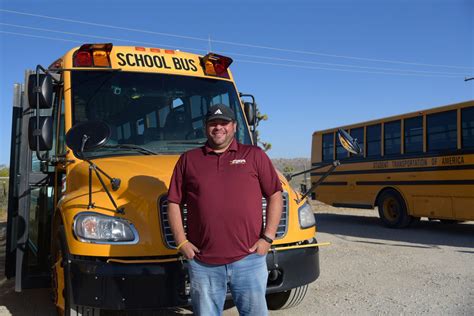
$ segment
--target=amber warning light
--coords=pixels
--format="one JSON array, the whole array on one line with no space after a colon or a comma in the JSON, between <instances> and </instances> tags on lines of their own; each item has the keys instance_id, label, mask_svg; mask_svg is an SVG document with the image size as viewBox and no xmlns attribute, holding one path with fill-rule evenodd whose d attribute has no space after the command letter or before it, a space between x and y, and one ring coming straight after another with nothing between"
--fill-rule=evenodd
<instances>
[{"instance_id":1,"label":"amber warning light","mask_svg":"<svg viewBox=\"0 0 474 316\"><path fill-rule=\"evenodd\" d=\"M74 53L73 60L75 67L110 67L110 58L109 56L113 46L110 42L106 44L84 44Z\"/></svg>"},{"instance_id":2,"label":"amber warning light","mask_svg":"<svg viewBox=\"0 0 474 316\"><path fill-rule=\"evenodd\" d=\"M228 68L233 61L231 58L212 53L209 53L201 59L201 63L204 69L205 74L208 75L226 78L229 78Z\"/></svg>"}]
</instances>

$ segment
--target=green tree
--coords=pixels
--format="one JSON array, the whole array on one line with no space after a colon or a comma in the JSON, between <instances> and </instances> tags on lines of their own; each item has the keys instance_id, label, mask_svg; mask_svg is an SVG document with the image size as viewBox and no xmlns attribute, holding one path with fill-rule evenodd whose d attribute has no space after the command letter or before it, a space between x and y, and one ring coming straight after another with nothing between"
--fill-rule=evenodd
<instances>
[{"instance_id":1,"label":"green tree","mask_svg":"<svg viewBox=\"0 0 474 316\"><path fill-rule=\"evenodd\" d=\"M8 201L8 180L6 179L0 179L0 218L4 217L6 213ZM4 178L9 176L9 169L8 167L4 165L0 165L0 178Z\"/></svg>"},{"instance_id":2,"label":"green tree","mask_svg":"<svg viewBox=\"0 0 474 316\"><path fill-rule=\"evenodd\" d=\"M272 146L271 143L262 141L259 134L259 133L258 129L256 132L257 144L260 144L262 147L264 151L266 151L270 150ZM256 120L256 126L258 126L261 121L265 121L268 120L268 116L265 114L261 113L257 105L256 106L256 113L257 111Z\"/></svg>"},{"instance_id":3,"label":"green tree","mask_svg":"<svg viewBox=\"0 0 474 316\"><path fill-rule=\"evenodd\" d=\"M0 165L0 177L8 177L9 175L9 168L5 165Z\"/></svg>"}]
</instances>

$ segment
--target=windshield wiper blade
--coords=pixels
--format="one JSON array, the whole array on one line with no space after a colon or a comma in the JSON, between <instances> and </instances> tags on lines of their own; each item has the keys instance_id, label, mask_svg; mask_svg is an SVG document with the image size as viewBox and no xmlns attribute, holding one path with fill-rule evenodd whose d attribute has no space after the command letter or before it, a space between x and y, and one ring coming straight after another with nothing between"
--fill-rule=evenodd
<instances>
[{"instance_id":1,"label":"windshield wiper blade","mask_svg":"<svg viewBox=\"0 0 474 316\"><path fill-rule=\"evenodd\" d=\"M196 140L184 140L182 141L167 141L167 144L188 144L195 145L193 144L201 145L205 144L207 140L198 141Z\"/></svg>"},{"instance_id":2,"label":"windshield wiper blade","mask_svg":"<svg viewBox=\"0 0 474 316\"><path fill-rule=\"evenodd\" d=\"M103 146L103 148L107 148L126 149L131 149L141 153L149 155L149 154L153 155L157 155L157 153L148 149L136 145L128 144L119 144L115 145L107 145Z\"/></svg>"}]
</instances>

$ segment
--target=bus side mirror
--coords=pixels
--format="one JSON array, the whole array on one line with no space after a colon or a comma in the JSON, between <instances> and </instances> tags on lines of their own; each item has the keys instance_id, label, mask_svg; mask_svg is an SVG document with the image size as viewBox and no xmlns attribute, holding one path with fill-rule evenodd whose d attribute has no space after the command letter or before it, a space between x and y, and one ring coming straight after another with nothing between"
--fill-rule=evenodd
<instances>
[{"instance_id":1,"label":"bus side mirror","mask_svg":"<svg viewBox=\"0 0 474 316\"><path fill-rule=\"evenodd\" d=\"M71 148L76 156L82 159L84 150L85 151L91 150L103 146L111 136L111 131L109 126L105 122L99 121L85 121L87 122L82 122L75 125L66 133L66 143L69 148Z\"/></svg>"},{"instance_id":2,"label":"bus side mirror","mask_svg":"<svg viewBox=\"0 0 474 316\"><path fill-rule=\"evenodd\" d=\"M37 151L35 150L44 151L48 151L52 149L52 137L53 131L52 133L53 122L52 117L48 116L39 117L39 129L37 126L36 117L30 117L28 125L28 136L29 146L32 151ZM37 136L39 136L39 141L38 145L38 149L36 139Z\"/></svg>"},{"instance_id":3,"label":"bus side mirror","mask_svg":"<svg viewBox=\"0 0 474 316\"><path fill-rule=\"evenodd\" d=\"M340 128L338 131L338 137L340 142L344 149L353 154L357 155L361 154L362 151L356 139L352 138L346 131Z\"/></svg>"},{"instance_id":4,"label":"bus side mirror","mask_svg":"<svg viewBox=\"0 0 474 316\"><path fill-rule=\"evenodd\" d=\"M53 91L53 82L52 77L48 74L39 74L39 82L37 82L37 74L31 74L28 78L28 88L27 92L28 98L28 103L30 108L36 108L38 99L39 97L39 109L48 109L52 107Z\"/></svg>"},{"instance_id":5,"label":"bus side mirror","mask_svg":"<svg viewBox=\"0 0 474 316\"><path fill-rule=\"evenodd\" d=\"M256 122L255 107L254 103L250 102L245 102L244 105L244 109L248 122L249 125L254 126L255 126Z\"/></svg>"}]
</instances>

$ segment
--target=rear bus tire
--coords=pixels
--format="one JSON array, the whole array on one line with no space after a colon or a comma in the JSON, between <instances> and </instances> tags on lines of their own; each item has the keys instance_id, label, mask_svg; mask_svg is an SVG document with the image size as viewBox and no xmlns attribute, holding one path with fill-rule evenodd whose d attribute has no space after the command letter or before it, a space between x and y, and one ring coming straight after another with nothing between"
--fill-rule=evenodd
<instances>
[{"instance_id":1,"label":"rear bus tire","mask_svg":"<svg viewBox=\"0 0 474 316\"><path fill-rule=\"evenodd\" d=\"M300 304L303 300L307 292L308 285L304 285L299 287L288 290L287 291L268 294L266 296L267 306L269 310L277 310L291 308L296 306Z\"/></svg>"},{"instance_id":2,"label":"rear bus tire","mask_svg":"<svg viewBox=\"0 0 474 316\"><path fill-rule=\"evenodd\" d=\"M383 192L380 196L377 203L379 215L384 225L391 228L401 228L406 227L412 222L412 217L408 214L406 204L402 196L396 190L390 189Z\"/></svg>"}]
</instances>

